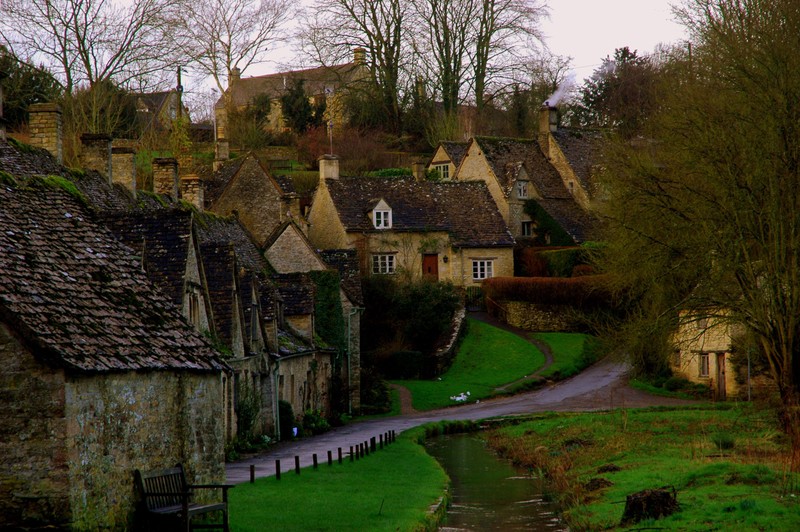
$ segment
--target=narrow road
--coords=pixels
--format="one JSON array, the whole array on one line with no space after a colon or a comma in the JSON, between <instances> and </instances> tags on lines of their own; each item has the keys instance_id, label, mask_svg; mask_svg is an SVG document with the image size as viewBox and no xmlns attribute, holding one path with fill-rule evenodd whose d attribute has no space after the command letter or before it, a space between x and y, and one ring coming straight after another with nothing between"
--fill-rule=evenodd
<instances>
[{"instance_id":1,"label":"narrow road","mask_svg":"<svg viewBox=\"0 0 800 532\"><path fill-rule=\"evenodd\" d=\"M495 399L443 409L416 413L355 423L335 429L323 435L279 444L266 453L226 465L227 482L235 484L249 481L251 464L255 466L256 477L273 476L276 458L280 460L284 472L294 467L294 457L299 455L301 468L312 465L312 455L317 453L320 463L327 461L327 451L331 450L335 457L338 446L349 451L349 446L364 442L392 430L398 433L423 424L443 420L477 420L492 417L525 414L548 411L584 411L666 405L681 405L691 403L683 400L653 396L626 386L626 366L612 361L602 361L573 377L552 386L515 396Z\"/></svg>"}]
</instances>

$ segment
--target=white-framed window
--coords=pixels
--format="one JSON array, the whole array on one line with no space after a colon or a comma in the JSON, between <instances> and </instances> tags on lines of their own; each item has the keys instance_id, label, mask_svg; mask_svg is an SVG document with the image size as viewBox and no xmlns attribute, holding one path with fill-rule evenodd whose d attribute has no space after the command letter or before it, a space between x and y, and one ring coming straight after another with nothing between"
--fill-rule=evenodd
<instances>
[{"instance_id":1,"label":"white-framed window","mask_svg":"<svg viewBox=\"0 0 800 532\"><path fill-rule=\"evenodd\" d=\"M516 184L516 190L518 198L528 198L528 181L519 180Z\"/></svg>"},{"instance_id":2,"label":"white-framed window","mask_svg":"<svg viewBox=\"0 0 800 532\"><path fill-rule=\"evenodd\" d=\"M392 227L392 217L391 210L377 210L377 209L373 211L373 219L374 225L376 229L388 229Z\"/></svg>"},{"instance_id":3,"label":"white-framed window","mask_svg":"<svg viewBox=\"0 0 800 532\"><path fill-rule=\"evenodd\" d=\"M434 169L438 172L441 179L446 180L450 179L450 164L438 164L434 165Z\"/></svg>"},{"instance_id":4,"label":"white-framed window","mask_svg":"<svg viewBox=\"0 0 800 532\"><path fill-rule=\"evenodd\" d=\"M472 275L473 281L477 281L493 277L493 260L472 260Z\"/></svg>"},{"instance_id":5,"label":"white-framed window","mask_svg":"<svg viewBox=\"0 0 800 532\"><path fill-rule=\"evenodd\" d=\"M388 253L372 254L372 274L391 274L395 273L395 254Z\"/></svg>"},{"instance_id":6,"label":"white-framed window","mask_svg":"<svg viewBox=\"0 0 800 532\"><path fill-rule=\"evenodd\" d=\"M699 377L709 377L709 353L699 353Z\"/></svg>"},{"instance_id":7,"label":"white-framed window","mask_svg":"<svg viewBox=\"0 0 800 532\"><path fill-rule=\"evenodd\" d=\"M527 237L529 237L533 235L533 222L531 221L525 221L521 222L521 235Z\"/></svg>"}]
</instances>

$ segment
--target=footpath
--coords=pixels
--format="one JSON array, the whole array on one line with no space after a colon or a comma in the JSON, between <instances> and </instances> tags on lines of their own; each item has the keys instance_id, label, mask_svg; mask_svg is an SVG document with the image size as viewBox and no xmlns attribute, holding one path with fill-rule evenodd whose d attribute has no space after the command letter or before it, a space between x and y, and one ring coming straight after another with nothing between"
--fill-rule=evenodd
<instances>
[{"instance_id":1,"label":"footpath","mask_svg":"<svg viewBox=\"0 0 800 532\"><path fill-rule=\"evenodd\" d=\"M332 430L322 435L278 444L266 452L226 465L227 482L235 484L249 481L253 465L256 478L275 475L275 461L280 460L283 472L293 469L297 456L301 468L313 465L313 454L317 455L320 464L327 462L327 452L331 451L336 461L339 447L347 454L350 447L369 441L374 437L378 442L382 435L393 431L398 433L423 424L445 420L478 420L494 417L520 415L549 411L587 411L691 404L691 401L655 396L627 386L627 365L609 360L599 362L570 379L530 392L425 412L416 412L410 407L411 397L407 390L405 398L401 390L401 399L408 403L402 415L352 423ZM472 317L513 332L529 340L527 333L499 323L480 313L470 313ZM549 359L552 364L552 354Z\"/></svg>"}]
</instances>

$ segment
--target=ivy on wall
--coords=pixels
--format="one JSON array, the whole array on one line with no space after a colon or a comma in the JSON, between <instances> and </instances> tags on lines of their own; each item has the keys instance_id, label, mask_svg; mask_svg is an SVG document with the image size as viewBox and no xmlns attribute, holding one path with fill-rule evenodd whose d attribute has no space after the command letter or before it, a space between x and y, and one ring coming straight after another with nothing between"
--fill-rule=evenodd
<instances>
[{"instance_id":1,"label":"ivy on wall","mask_svg":"<svg viewBox=\"0 0 800 532\"><path fill-rule=\"evenodd\" d=\"M315 333L326 346L335 348L340 354L346 351L347 343L343 311L340 296L340 280L338 272L330 270L310 272L311 279L314 281L316 289L315 308Z\"/></svg>"},{"instance_id":2,"label":"ivy on wall","mask_svg":"<svg viewBox=\"0 0 800 532\"><path fill-rule=\"evenodd\" d=\"M524 208L524 212L531 217L535 225L535 233L534 241L536 245L565 246L570 246L575 245L575 241L539 204L535 199L528 199L525 203Z\"/></svg>"}]
</instances>

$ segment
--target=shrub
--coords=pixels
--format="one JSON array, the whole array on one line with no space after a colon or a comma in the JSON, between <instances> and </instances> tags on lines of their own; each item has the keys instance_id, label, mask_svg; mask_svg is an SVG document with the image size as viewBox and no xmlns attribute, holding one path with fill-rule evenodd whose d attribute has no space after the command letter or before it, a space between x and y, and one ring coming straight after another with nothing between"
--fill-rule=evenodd
<instances>
[{"instance_id":1,"label":"shrub","mask_svg":"<svg viewBox=\"0 0 800 532\"><path fill-rule=\"evenodd\" d=\"M245 442L253 441L256 436L254 432L260 411L260 404L258 395L250 386L244 386L240 386L239 397L238 401L235 407L235 411L237 418L237 436Z\"/></svg>"},{"instance_id":2,"label":"shrub","mask_svg":"<svg viewBox=\"0 0 800 532\"><path fill-rule=\"evenodd\" d=\"M681 377L674 376L665 380L661 386L663 388L668 391L674 392L691 387L691 382L685 378Z\"/></svg>"},{"instance_id":3,"label":"shrub","mask_svg":"<svg viewBox=\"0 0 800 532\"><path fill-rule=\"evenodd\" d=\"M331 429L330 424L321 414L319 410L307 410L304 414L302 422L303 434L307 436L323 434Z\"/></svg>"}]
</instances>

